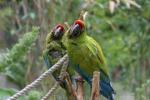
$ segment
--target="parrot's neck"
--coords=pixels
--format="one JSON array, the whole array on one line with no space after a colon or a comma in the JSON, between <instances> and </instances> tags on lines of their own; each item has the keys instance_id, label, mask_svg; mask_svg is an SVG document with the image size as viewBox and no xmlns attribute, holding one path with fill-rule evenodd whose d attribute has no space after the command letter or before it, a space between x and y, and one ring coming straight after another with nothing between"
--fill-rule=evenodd
<instances>
[{"instance_id":1,"label":"parrot's neck","mask_svg":"<svg viewBox=\"0 0 150 100\"><path fill-rule=\"evenodd\" d=\"M72 43L76 44L80 43L80 44L84 43L87 37L87 34L85 32L83 33L79 36L75 38L69 39L68 43L69 41L69 45L71 43L72 45Z\"/></svg>"}]
</instances>

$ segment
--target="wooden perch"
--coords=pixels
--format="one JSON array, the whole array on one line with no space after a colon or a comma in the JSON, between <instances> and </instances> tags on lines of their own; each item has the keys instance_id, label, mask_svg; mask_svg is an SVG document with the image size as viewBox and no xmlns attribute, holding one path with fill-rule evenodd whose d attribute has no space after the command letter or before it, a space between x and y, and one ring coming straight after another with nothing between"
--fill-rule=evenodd
<instances>
[{"instance_id":1,"label":"wooden perch","mask_svg":"<svg viewBox=\"0 0 150 100\"><path fill-rule=\"evenodd\" d=\"M92 87L91 98L90 100L100 100L100 94L99 90L100 86L99 88L100 75L100 72L96 71L93 73Z\"/></svg>"},{"instance_id":2,"label":"wooden perch","mask_svg":"<svg viewBox=\"0 0 150 100\"><path fill-rule=\"evenodd\" d=\"M67 28L68 30L70 28L70 24L69 26L68 22L64 22L64 24Z\"/></svg>"},{"instance_id":3,"label":"wooden perch","mask_svg":"<svg viewBox=\"0 0 150 100\"><path fill-rule=\"evenodd\" d=\"M85 21L86 17L87 17L88 13L87 11L81 11L80 15L78 19ZM70 28L70 24L69 26L68 22L64 22L64 24L67 28L67 32L69 32Z\"/></svg>"},{"instance_id":4,"label":"wooden perch","mask_svg":"<svg viewBox=\"0 0 150 100\"><path fill-rule=\"evenodd\" d=\"M76 79L77 87L76 88L76 92L77 100L84 100L83 97L84 93L83 95L83 84L84 82L82 77L80 76L79 75Z\"/></svg>"},{"instance_id":5,"label":"wooden perch","mask_svg":"<svg viewBox=\"0 0 150 100\"><path fill-rule=\"evenodd\" d=\"M66 74L65 80L66 80L68 92L67 97L68 100L76 100L76 94L74 88L72 87L72 83L68 73L66 71L65 75Z\"/></svg>"},{"instance_id":6,"label":"wooden perch","mask_svg":"<svg viewBox=\"0 0 150 100\"><path fill-rule=\"evenodd\" d=\"M87 17L88 13L87 11L81 11L79 18L81 20L85 21L86 17Z\"/></svg>"}]
</instances>

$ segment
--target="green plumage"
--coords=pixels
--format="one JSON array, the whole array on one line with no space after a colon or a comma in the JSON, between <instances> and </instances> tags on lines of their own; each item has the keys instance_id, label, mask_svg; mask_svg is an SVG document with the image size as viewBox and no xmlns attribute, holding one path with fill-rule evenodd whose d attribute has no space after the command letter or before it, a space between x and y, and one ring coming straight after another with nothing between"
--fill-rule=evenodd
<instances>
[{"instance_id":1,"label":"green plumage","mask_svg":"<svg viewBox=\"0 0 150 100\"><path fill-rule=\"evenodd\" d=\"M76 20L72 26L70 30L67 34L67 39L64 41L67 43L65 43L70 61L75 71L76 70L82 77L82 78L86 80L90 85L92 84L92 80L93 72L96 71L100 71L100 89L101 94L110 100L114 100L114 96L115 92L112 87L111 82L110 84L109 72L102 50L99 44L91 37L87 35L84 29L84 23L80 20Z\"/></svg>"},{"instance_id":2,"label":"green plumage","mask_svg":"<svg viewBox=\"0 0 150 100\"><path fill-rule=\"evenodd\" d=\"M66 49L63 43L62 42L62 38L59 40L54 40L52 37L52 33L49 33L46 38L46 42L44 51L43 52L43 57L48 67L49 68L56 63L59 59L63 57L64 54L65 56L66 50ZM60 70L62 69L57 69L52 75L56 78L58 78L59 74L60 76ZM72 68L68 67L67 72L68 72L70 76L73 76L74 74L74 70L73 72Z\"/></svg>"},{"instance_id":3,"label":"green plumage","mask_svg":"<svg viewBox=\"0 0 150 100\"><path fill-rule=\"evenodd\" d=\"M43 57L48 68L48 69L58 61L59 59L63 57L64 54L65 56L66 50L62 42L62 38L58 39L55 40L52 36L52 32L48 34L46 38L46 43L45 48L43 52ZM52 73L53 76L57 81L61 82L60 85L63 89L65 89L68 100L74 100L74 96L70 93L67 85L65 80L61 80L61 81L59 80L59 76L60 74L61 68L56 70ZM67 71L71 79L72 80L73 80L72 77L75 73L74 74L74 70L72 70L72 68L68 66Z\"/></svg>"},{"instance_id":4,"label":"green plumage","mask_svg":"<svg viewBox=\"0 0 150 100\"><path fill-rule=\"evenodd\" d=\"M49 68L53 65L62 57L63 57L63 56L65 53L65 49L61 41L62 40L53 40L52 35L51 34L53 33L49 33L46 38L46 43L45 48L43 52L43 56L48 68ZM54 71L53 76L57 78L58 78L58 77L60 73L60 70L62 69L56 69L58 70Z\"/></svg>"},{"instance_id":5,"label":"green plumage","mask_svg":"<svg viewBox=\"0 0 150 100\"><path fill-rule=\"evenodd\" d=\"M68 54L70 58L73 63L78 64L83 67L80 69L85 71L84 72L90 75L91 77L93 73L93 72L97 70L99 71L100 70L104 72L107 76L109 76L108 69L107 65L106 64L105 58L103 54L102 50L98 43L92 38L90 37L84 32L85 33L82 33L79 37L71 39L67 38L69 39L65 42L67 42L67 46Z\"/></svg>"}]
</instances>

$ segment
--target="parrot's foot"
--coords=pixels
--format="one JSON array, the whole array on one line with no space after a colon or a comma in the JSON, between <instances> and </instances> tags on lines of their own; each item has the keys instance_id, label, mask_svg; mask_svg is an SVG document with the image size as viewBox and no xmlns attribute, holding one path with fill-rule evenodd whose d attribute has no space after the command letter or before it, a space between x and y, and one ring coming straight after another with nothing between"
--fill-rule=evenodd
<instances>
[{"instance_id":1,"label":"parrot's foot","mask_svg":"<svg viewBox=\"0 0 150 100\"><path fill-rule=\"evenodd\" d=\"M61 85L59 86L65 87L66 85L66 81L65 80L67 76L68 78L69 74L66 72L65 72L61 75L63 76L61 76L55 80Z\"/></svg>"},{"instance_id":2,"label":"parrot's foot","mask_svg":"<svg viewBox=\"0 0 150 100\"><path fill-rule=\"evenodd\" d=\"M64 80L63 80L59 78L58 77L57 81L60 85L64 83Z\"/></svg>"},{"instance_id":3,"label":"parrot's foot","mask_svg":"<svg viewBox=\"0 0 150 100\"><path fill-rule=\"evenodd\" d=\"M67 77L69 77L69 74L66 72L64 72L63 75L64 79Z\"/></svg>"},{"instance_id":4,"label":"parrot's foot","mask_svg":"<svg viewBox=\"0 0 150 100\"><path fill-rule=\"evenodd\" d=\"M84 82L83 78L80 76L76 76L75 79L76 81L80 82Z\"/></svg>"}]
</instances>

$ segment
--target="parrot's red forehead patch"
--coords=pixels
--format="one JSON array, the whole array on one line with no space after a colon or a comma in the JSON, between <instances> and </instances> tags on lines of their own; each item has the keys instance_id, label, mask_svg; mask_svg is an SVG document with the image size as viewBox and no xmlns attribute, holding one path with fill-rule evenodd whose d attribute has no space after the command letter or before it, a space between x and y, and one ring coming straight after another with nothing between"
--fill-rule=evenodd
<instances>
[{"instance_id":1,"label":"parrot's red forehead patch","mask_svg":"<svg viewBox=\"0 0 150 100\"><path fill-rule=\"evenodd\" d=\"M84 22L81 20L77 20L73 23L76 24L78 24L81 28L82 30L84 27Z\"/></svg>"},{"instance_id":2,"label":"parrot's red forehead patch","mask_svg":"<svg viewBox=\"0 0 150 100\"><path fill-rule=\"evenodd\" d=\"M59 24L52 30L54 31L60 27L62 32L66 31L65 30L63 26L64 25Z\"/></svg>"}]
</instances>

